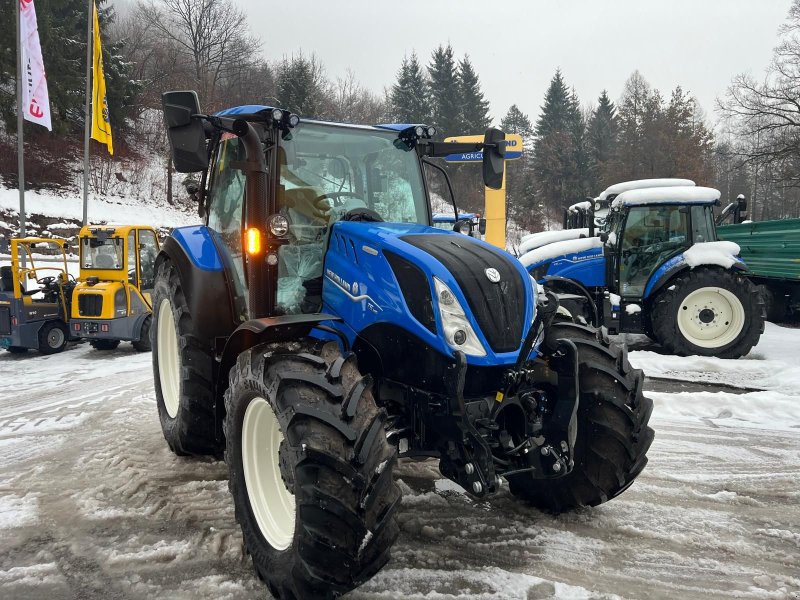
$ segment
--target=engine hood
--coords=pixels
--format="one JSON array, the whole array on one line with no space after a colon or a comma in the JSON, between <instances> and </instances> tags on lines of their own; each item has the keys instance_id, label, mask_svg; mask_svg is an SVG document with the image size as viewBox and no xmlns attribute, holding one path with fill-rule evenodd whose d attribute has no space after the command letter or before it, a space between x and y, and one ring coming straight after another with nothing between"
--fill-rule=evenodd
<instances>
[{"instance_id":1,"label":"engine hood","mask_svg":"<svg viewBox=\"0 0 800 600\"><path fill-rule=\"evenodd\" d=\"M400 325L449 356L453 351L443 339L433 280L434 276L449 287L463 308L487 352L485 357L467 356L472 364L500 364L513 363L534 316L535 290L531 279L524 267L511 255L475 238L422 225L354 222L338 222L333 227L325 264L325 286L323 296L326 305L349 323L358 323L354 332L377 321ZM352 310L357 298L366 308L357 314L343 314L342 311Z\"/></svg>"}]
</instances>

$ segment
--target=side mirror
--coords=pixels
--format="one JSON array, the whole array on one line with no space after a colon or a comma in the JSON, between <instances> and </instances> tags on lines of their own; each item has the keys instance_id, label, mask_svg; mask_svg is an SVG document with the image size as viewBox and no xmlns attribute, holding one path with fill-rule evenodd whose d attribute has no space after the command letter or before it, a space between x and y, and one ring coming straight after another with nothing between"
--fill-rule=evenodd
<instances>
[{"instance_id":1,"label":"side mirror","mask_svg":"<svg viewBox=\"0 0 800 600\"><path fill-rule=\"evenodd\" d=\"M485 218L481 218L480 220L479 218L479 232L481 235L485 235L486 233L487 222Z\"/></svg>"},{"instance_id":2,"label":"side mirror","mask_svg":"<svg viewBox=\"0 0 800 600\"><path fill-rule=\"evenodd\" d=\"M490 145L483 148L483 177L485 186L492 189L501 189L503 181L505 162L505 133L499 129L493 128L488 128L484 137L484 143Z\"/></svg>"},{"instance_id":3,"label":"side mirror","mask_svg":"<svg viewBox=\"0 0 800 600\"><path fill-rule=\"evenodd\" d=\"M187 173L204 171L208 165L208 157L205 131L202 120L192 116L200 113L199 102L195 91L173 91L162 94L162 103L164 118L171 149L173 164L178 172Z\"/></svg>"},{"instance_id":4,"label":"side mirror","mask_svg":"<svg viewBox=\"0 0 800 600\"><path fill-rule=\"evenodd\" d=\"M609 239L609 235L608 232L602 231L604 232L600 232L599 237L600 241L604 243Z\"/></svg>"},{"instance_id":5,"label":"side mirror","mask_svg":"<svg viewBox=\"0 0 800 600\"><path fill-rule=\"evenodd\" d=\"M453 231L460 233L467 236L471 235L472 229L472 222L468 219L462 219L456 221L453 227Z\"/></svg>"}]
</instances>

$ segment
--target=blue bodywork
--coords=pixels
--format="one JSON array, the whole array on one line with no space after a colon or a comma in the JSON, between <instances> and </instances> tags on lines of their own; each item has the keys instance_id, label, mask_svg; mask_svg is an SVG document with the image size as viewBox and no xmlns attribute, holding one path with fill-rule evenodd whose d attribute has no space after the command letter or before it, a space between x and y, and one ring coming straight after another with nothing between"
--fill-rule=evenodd
<instances>
[{"instance_id":1,"label":"blue bodywork","mask_svg":"<svg viewBox=\"0 0 800 600\"><path fill-rule=\"evenodd\" d=\"M587 287L598 287L605 286L606 270L606 260L602 248L592 248L580 252L570 253L553 258L549 258L527 265L528 272L536 275L540 283L543 281L544 276L558 276L575 280Z\"/></svg>"},{"instance_id":2,"label":"blue bodywork","mask_svg":"<svg viewBox=\"0 0 800 600\"><path fill-rule=\"evenodd\" d=\"M352 346L359 333L369 326L381 323L391 323L409 332L440 353L452 357L454 352L445 340L441 330L441 319L433 283L434 276L446 284L457 298L486 352L483 357L467 355L468 364L479 366L508 365L515 363L524 338L533 322L535 313L536 291L525 268L514 257L479 240L468 238L473 242L502 254L516 270L525 287L524 330L515 352L494 353L469 308L467 300L452 274L430 254L402 240L402 236L429 234L452 236L463 244L464 235L417 224L338 222L332 228L330 241L324 258L323 277L323 313L335 315L343 320L325 324L342 332ZM383 250L389 250L420 268L425 275L429 286L438 333L433 333L412 316L393 271L383 254ZM208 226L190 226L175 229L172 234L196 268L205 271L221 271L223 263ZM314 331L315 338L337 339L329 333ZM538 354L538 345L530 357Z\"/></svg>"}]
</instances>

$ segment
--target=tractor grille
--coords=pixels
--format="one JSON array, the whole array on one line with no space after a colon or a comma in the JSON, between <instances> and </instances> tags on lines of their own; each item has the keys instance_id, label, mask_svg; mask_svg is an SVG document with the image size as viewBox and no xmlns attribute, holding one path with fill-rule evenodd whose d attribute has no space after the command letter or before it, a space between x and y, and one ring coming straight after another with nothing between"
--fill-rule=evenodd
<instances>
[{"instance_id":1,"label":"tractor grille","mask_svg":"<svg viewBox=\"0 0 800 600\"><path fill-rule=\"evenodd\" d=\"M525 309L525 288L519 273L512 263L498 251L488 248L465 236L428 234L403 236L404 241L432 255L453 275L467 300L469 308L492 349L496 352L510 352L518 349L521 345L523 329L523 317ZM500 282L492 283L486 275L487 268L495 268L500 274Z\"/></svg>"},{"instance_id":2,"label":"tractor grille","mask_svg":"<svg viewBox=\"0 0 800 600\"><path fill-rule=\"evenodd\" d=\"M103 297L99 294L79 294L78 301L79 315L83 317L99 317L102 313Z\"/></svg>"},{"instance_id":3,"label":"tractor grille","mask_svg":"<svg viewBox=\"0 0 800 600\"><path fill-rule=\"evenodd\" d=\"M11 335L11 323L10 308L6 306L2 306L0 309L0 335Z\"/></svg>"}]
</instances>

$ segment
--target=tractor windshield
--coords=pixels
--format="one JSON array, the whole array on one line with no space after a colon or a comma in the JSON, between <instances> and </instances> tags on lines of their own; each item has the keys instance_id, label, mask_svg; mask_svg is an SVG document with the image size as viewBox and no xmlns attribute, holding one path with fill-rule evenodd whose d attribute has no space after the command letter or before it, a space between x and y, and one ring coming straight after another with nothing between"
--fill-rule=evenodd
<instances>
[{"instance_id":1,"label":"tractor windshield","mask_svg":"<svg viewBox=\"0 0 800 600\"><path fill-rule=\"evenodd\" d=\"M352 209L367 208L377 212L384 221L399 223L429 223L428 208L418 157L415 152L401 149L395 146L397 132L305 122L293 130L291 139L282 142L281 165L281 193L279 197L279 207L285 209L291 225L330 224Z\"/></svg>"},{"instance_id":2,"label":"tractor windshield","mask_svg":"<svg viewBox=\"0 0 800 600\"><path fill-rule=\"evenodd\" d=\"M123 238L119 237L110 237L102 239L86 237L81 240L80 251L80 255L81 267L85 269L104 269L119 270L124 268L123 251Z\"/></svg>"}]
</instances>

